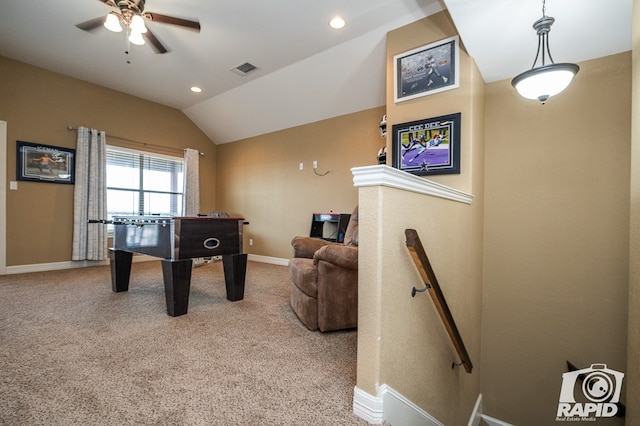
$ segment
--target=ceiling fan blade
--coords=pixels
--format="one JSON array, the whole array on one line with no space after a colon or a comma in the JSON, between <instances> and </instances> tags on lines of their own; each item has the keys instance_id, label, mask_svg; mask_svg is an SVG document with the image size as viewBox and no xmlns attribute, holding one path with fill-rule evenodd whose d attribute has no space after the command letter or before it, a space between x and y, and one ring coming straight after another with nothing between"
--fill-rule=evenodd
<instances>
[{"instance_id":1,"label":"ceiling fan blade","mask_svg":"<svg viewBox=\"0 0 640 426\"><path fill-rule=\"evenodd\" d=\"M108 5L108 6L115 7L117 8L118 6L111 0L98 0L100 1Z\"/></svg>"},{"instance_id":2,"label":"ceiling fan blade","mask_svg":"<svg viewBox=\"0 0 640 426\"><path fill-rule=\"evenodd\" d=\"M147 28L147 32L143 33L143 37L150 43L155 51L160 54L163 54L168 52L168 50L158 38Z\"/></svg>"},{"instance_id":3,"label":"ceiling fan blade","mask_svg":"<svg viewBox=\"0 0 640 426\"><path fill-rule=\"evenodd\" d=\"M164 23L181 26L199 31L200 31L200 22L196 21L184 19L171 16L154 13L144 13L144 16L151 21L154 22Z\"/></svg>"},{"instance_id":4,"label":"ceiling fan blade","mask_svg":"<svg viewBox=\"0 0 640 426\"><path fill-rule=\"evenodd\" d=\"M76 27L86 31L91 31L96 29L100 27L104 24L105 20L105 16L101 16L101 17L96 18L77 24L76 23Z\"/></svg>"}]
</instances>

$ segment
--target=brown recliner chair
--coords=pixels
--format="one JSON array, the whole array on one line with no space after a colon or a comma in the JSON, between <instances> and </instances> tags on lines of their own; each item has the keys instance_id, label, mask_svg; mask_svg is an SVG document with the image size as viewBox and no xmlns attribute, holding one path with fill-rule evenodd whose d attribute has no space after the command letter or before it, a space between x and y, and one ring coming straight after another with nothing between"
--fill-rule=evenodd
<instances>
[{"instance_id":1,"label":"brown recliner chair","mask_svg":"<svg viewBox=\"0 0 640 426\"><path fill-rule=\"evenodd\" d=\"M357 327L358 263L358 207L356 206L349 220L343 243L330 242L322 239L309 237L296 237L292 240L293 256L289 263L289 272L291 280L291 307L303 324L312 331L319 330L323 332Z\"/></svg>"}]
</instances>

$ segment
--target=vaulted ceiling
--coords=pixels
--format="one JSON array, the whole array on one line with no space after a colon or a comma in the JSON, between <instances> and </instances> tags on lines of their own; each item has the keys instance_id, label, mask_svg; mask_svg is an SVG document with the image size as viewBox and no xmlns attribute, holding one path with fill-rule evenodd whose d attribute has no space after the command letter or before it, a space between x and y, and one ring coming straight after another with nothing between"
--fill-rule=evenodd
<instances>
[{"instance_id":1,"label":"vaulted ceiling","mask_svg":"<svg viewBox=\"0 0 640 426\"><path fill-rule=\"evenodd\" d=\"M378 106L385 105L385 38L387 32L448 8L465 48L476 62L486 83L509 78L531 67L537 46L537 38L531 24L542 15L542 2L538 0L201 0L146 0L145 11L200 21L200 32L165 23L149 22L148 26L170 52L158 55L150 46L131 46L128 54L125 34L108 32L102 26L88 33L75 26L114 10L101 0L9 0L0 2L0 55L4 56L180 109L216 143L224 143ZM632 0L547 0L546 13L556 19L550 34L551 51L556 62L578 62L631 50ZM258 68L242 77L230 70L246 61ZM330 29L327 22L336 15L342 15L348 24L341 30ZM194 85L203 88L197 95L188 89ZM424 43L416 39L416 48Z\"/></svg>"}]
</instances>

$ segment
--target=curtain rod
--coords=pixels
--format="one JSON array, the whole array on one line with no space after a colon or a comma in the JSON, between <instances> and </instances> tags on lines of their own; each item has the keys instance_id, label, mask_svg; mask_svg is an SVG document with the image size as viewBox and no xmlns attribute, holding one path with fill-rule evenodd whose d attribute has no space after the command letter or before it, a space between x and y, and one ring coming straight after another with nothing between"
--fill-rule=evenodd
<instances>
[{"instance_id":1,"label":"curtain rod","mask_svg":"<svg viewBox=\"0 0 640 426\"><path fill-rule=\"evenodd\" d=\"M110 134L105 132L106 136L110 138L118 139L142 145L166 150L176 152L181 152L185 151L178 148L167 147L134 140L128 138ZM68 131L77 130L79 129L68 124L67 129ZM200 151L199 154L200 156L204 156L206 154Z\"/></svg>"}]
</instances>

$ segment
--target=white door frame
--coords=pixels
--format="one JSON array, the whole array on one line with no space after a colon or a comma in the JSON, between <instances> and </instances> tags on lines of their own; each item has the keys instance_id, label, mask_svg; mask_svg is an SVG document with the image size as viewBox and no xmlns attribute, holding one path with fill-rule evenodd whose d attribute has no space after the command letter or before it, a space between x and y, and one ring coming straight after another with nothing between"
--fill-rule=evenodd
<instances>
[{"instance_id":1,"label":"white door frame","mask_svg":"<svg viewBox=\"0 0 640 426\"><path fill-rule=\"evenodd\" d=\"M0 121L0 275L6 274L6 203L7 173L7 121Z\"/></svg>"}]
</instances>

